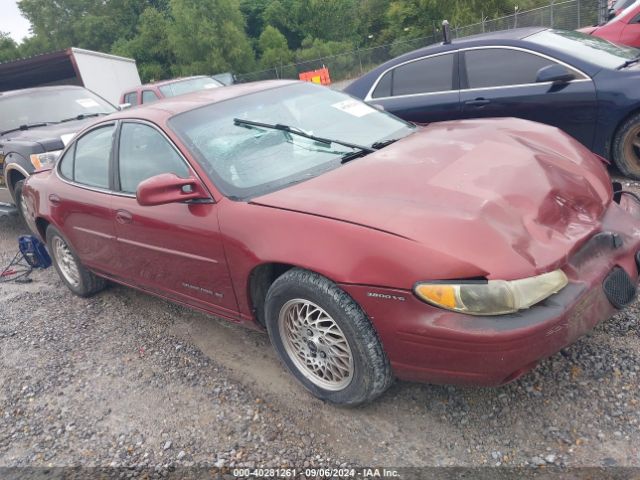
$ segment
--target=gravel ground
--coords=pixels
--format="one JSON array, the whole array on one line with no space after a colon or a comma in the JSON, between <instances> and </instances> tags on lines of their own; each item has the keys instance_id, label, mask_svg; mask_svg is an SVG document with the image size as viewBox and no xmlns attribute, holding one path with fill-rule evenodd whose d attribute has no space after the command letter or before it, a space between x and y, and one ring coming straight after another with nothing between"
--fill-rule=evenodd
<instances>
[{"instance_id":1,"label":"gravel ground","mask_svg":"<svg viewBox=\"0 0 640 480\"><path fill-rule=\"evenodd\" d=\"M123 287L113 286L91 299L76 298L62 285L53 269L34 273L32 284L0 284L0 467L49 466L130 467L125 476L160 477L181 466L305 467L310 466L515 466L530 469L557 466L640 466L640 395L638 387L640 372L640 302L599 325L592 334L540 364L534 371L506 387L487 389L423 385L398 382L374 404L352 409L339 409L318 401L299 388L280 365L264 336ZM25 231L16 219L0 221L0 265L6 264L16 249L16 237Z\"/></svg>"}]
</instances>

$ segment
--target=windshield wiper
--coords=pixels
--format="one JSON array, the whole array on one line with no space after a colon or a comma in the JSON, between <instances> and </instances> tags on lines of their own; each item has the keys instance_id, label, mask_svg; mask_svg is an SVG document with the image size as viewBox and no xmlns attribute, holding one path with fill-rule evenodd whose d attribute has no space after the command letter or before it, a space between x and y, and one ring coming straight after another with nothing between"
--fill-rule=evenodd
<instances>
[{"instance_id":1,"label":"windshield wiper","mask_svg":"<svg viewBox=\"0 0 640 480\"><path fill-rule=\"evenodd\" d=\"M639 62L640 60L640 55L638 56L637 56L624 62L623 64L618 67L617 66L617 70L621 70L626 68L635 63Z\"/></svg>"},{"instance_id":2,"label":"windshield wiper","mask_svg":"<svg viewBox=\"0 0 640 480\"><path fill-rule=\"evenodd\" d=\"M388 139L390 140L379 141L372 144L372 148L376 149L377 150L381 149L399 140L400 139Z\"/></svg>"},{"instance_id":3,"label":"windshield wiper","mask_svg":"<svg viewBox=\"0 0 640 480\"><path fill-rule=\"evenodd\" d=\"M235 126L253 127L278 130L310 139L319 143L330 145L334 143L363 152L367 154L375 152L377 149L372 147L368 147L343 141L318 137L291 126L280 124L269 124L242 119L234 118L234 122Z\"/></svg>"},{"instance_id":4,"label":"windshield wiper","mask_svg":"<svg viewBox=\"0 0 640 480\"><path fill-rule=\"evenodd\" d=\"M82 120L88 118L95 117L103 115L107 115L110 113L102 112L98 112L100 113L80 114L76 116L61 120L57 123L63 123L76 120Z\"/></svg>"},{"instance_id":5,"label":"windshield wiper","mask_svg":"<svg viewBox=\"0 0 640 480\"><path fill-rule=\"evenodd\" d=\"M56 123L57 122L37 122L39 123L25 124L21 125L18 127L4 131L0 132L0 135L4 135L10 133L18 131L22 131L27 130L31 128L36 128L45 126Z\"/></svg>"}]
</instances>

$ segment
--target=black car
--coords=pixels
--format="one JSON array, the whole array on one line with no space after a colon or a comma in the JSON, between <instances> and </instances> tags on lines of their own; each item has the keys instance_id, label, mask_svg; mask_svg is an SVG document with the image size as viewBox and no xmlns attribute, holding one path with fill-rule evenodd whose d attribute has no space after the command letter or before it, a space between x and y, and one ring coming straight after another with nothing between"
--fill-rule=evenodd
<instances>
[{"instance_id":1,"label":"black car","mask_svg":"<svg viewBox=\"0 0 640 480\"><path fill-rule=\"evenodd\" d=\"M66 144L75 134L96 117L114 112L116 108L104 99L83 87L71 86L55 86L0 92L0 214L14 210L12 204L20 206L22 183L34 170L53 163Z\"/></svg>"},{"instance_id":2,"label":"black car","mask_svg":"<svg viewBox=\"0 0 640 480\"><path fill-rule=\"evenodd\" d=\"M345 91L407 120L420 123L463 118L514 116L559 127L599 155L613 161L625 175L640 180L640 50L613 44L605 40L577 32L540 28L526 28L486 34L456 40L452 43L435 45L411 52L383 64L349 85Z\"/></svg>"}]
</instances>

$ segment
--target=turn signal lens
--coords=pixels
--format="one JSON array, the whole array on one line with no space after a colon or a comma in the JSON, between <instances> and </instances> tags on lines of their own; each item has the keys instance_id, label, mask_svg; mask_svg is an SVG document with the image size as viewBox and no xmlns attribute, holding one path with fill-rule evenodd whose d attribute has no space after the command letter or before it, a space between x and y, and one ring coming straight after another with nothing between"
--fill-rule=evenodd
<instances>
[{"instance_id":1,"label":"turn signal lens","mask_svg":"<svg viewBox=\"0 0 640 480\"><path fill-rule=\"evenodd\" d=\"M414 289L416 295L423 300L433 305L450 310L473 315L500 315L512 313L531 307L563 289L569 283L566 275L560 269L552 272L533 277L513 281L493 280L482 282L452 283L418 283Z\"/></svg>"}]
</instances>

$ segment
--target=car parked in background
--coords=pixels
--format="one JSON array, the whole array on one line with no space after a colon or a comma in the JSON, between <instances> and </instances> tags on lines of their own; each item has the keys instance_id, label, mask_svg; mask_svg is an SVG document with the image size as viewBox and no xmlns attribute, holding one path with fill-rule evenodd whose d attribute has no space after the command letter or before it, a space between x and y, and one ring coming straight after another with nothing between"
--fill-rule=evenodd
<instances>
[{"instance_id":1,"label":"car parked in background","mask_svg":"<svg viewBox=\"0 0 640 480\"><path fill-rule=\"evenodd\" d=\"M625 175L640 180L640 69L638 65L640 50L616 45L604 40L577 32L538 28L524 28L486 34L455 40L452 44L435 45L411 52L385 63L350 84L345 91L372 104L377 105L404 119L418 123L468 118L513 116L548 124L564 130L594 152L613 161Z\"/></svg>"},{"instance_id":2,"label":"car parked in background","mask_svg":"<svg viewBox=\"0 0 640 480\"><path fill-rule=\"evenodd\" d=\"M636 2L636 0L615 0L610 3L609 19L612 19L619 15L626 9Z\"/></svg>"},{"instance_id":3,"label":"car parked in background","mask_svg":"<svg viewBox=\"0 0 640 480\"><path fill-rule=\"evenodd\" d=\"M52 165L61 151L75 133L82 129L97 117L115 112L116 108L104 99L83 87L71 86L55 86L0 92L0 204L0 208L4 213L14 209L13 204L19 207L17 212L22 213L21 204L21 193L24 180L37 169Z\"/></svg>"},{"instance_id":4,"label":"car parked in background","mask_svg":"<svg viewBox=\"0 0 640 480\"><path fill-rule=\"evenodd\" d=\"M30 228L46 241L61 280L76 294L87 297L103 288L107 278L254 328L266 329L282 361L303 386L318 397L341 405L370 401L389 387L393 377L425 382L494 385L512 381L633 300L636 291L640 242L640 211L631 196L614 193L603 161L571 137L546 125L513 118L443 122L419 128L334 90L304 82L270 81L197 92L102 118L70 143L54 169L31 176L24 189Z\"/></svg>"},{"instance_id":5,"label":"car parked in background","mask_svg":"<svg viewBox=\"0 0 640 480\"><path fill-rule=\"evenodd\" d=\"M215 88L225 85L220 81L208 76L193 76L193 77L173 79L143 85L123 93L121 97L120 103L132 106L151 103L167 97L171 97L188 93L199 90Z\"/></svg>"},{"instance_id":6,"label":"car parked in background","mask_svg":"<svg viewBox=\"0 0 640 480\"><path fill-rule=\"evenodd\" d=\"M587 27L577 31L590 35L596 36L612 42L621 44L637 48L640 48L640 1L634 1L631 5L610 21L601 26Z\"/></svg>"}]
</instances>

